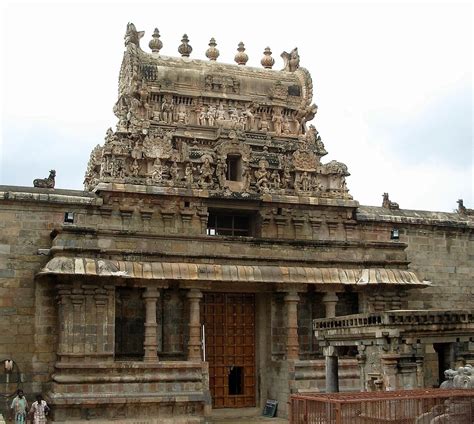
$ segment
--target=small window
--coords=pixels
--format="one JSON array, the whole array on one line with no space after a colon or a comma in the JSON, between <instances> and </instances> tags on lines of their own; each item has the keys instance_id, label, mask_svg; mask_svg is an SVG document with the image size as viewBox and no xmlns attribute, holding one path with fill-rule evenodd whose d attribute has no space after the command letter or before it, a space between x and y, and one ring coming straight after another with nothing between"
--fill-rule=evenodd
<instances>
[{"instance_id":1,"label":"small window","mask_svg":"<svg viewBox=\"0 0 474 424\"><path fill-rule=\"evenodd\" d=\"M251 224L252 222L251 215L229 212L218 211L209 213L207 229L207 235L240 236L251 236Z\"/></svg>"},{"instance_id":2,"label":"small window","mask_svg":"<svg viewBox=\"0 0 474 424\"><path fill-rule=\"evenodd\" d=\"M232 181L241 181L242 173L241 156L239 155L228 155L226 160L227 168L227 174L226 176L227 180Z\"/></svg>"}]
</instances>

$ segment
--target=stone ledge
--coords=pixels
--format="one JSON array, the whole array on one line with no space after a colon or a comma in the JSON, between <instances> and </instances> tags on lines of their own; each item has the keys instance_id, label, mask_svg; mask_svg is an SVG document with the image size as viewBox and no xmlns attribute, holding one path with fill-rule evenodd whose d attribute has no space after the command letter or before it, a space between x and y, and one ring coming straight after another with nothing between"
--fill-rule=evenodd
<instances>
[{"instance_id":1,"label":"stone ledge","mask_svg":"<svg viewBox=\"0 0 474 424\"><path fill-rule=\"evenodd\" d=\"M0 201L32 202L36 202L58 204L63 204L78 205L82 206L86 205L99 206L103 204L103 200L95 195L86 192L69 190L45 189L22 187L0 186Z\"/></svg>"},{"instance_id":2,"label":"stone ledge","mask_svg":"<svg viewBox=\"0 0 474 424\"><path fill-rule=\"evenodd\" d=\"M387 209L382 207L368 206L360 206L357 210L357 221L362 222L388 222L396 224L406 224L431 225L449 227L470 228L474 228L474 217L463 215L457 213L437 212L414 210L407 210L401 209L395 210Z\"/></svg>"}]
</instances>

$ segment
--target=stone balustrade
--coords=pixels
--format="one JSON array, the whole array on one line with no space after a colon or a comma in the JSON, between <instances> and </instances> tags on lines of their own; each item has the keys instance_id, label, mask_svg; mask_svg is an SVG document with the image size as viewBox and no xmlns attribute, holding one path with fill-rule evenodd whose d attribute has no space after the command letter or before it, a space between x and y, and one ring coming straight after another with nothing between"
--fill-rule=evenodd
<instances>
[{"instance_id":1,"label":"stone balustrade","mask_svg":"<svg viewBox=\"0 0 474 424\"><path fill-rule=\"evenodd\" d=\"M458 310L454 311L442 310L396 310L394 311L388 311L377 313L357 314L344 316L333 318L315 319L313 322L313 330L317 331L321 330L336 329L350 329L355 327L394 326L430 325L459 324L474 324L474 311L470 310Z\"/></svg>"}]
</instances>

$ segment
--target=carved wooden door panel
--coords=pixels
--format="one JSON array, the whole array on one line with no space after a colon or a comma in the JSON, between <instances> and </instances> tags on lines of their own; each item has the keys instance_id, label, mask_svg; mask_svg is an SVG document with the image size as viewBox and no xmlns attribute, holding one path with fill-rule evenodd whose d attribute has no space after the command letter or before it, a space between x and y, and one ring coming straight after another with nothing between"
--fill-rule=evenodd
<instances>
[{"instance_id":1,"label":"carved wooden door panel","mask_svg":"<svg viewBox=\"0 0 474 424\"><path fill-rule=\"evenodd\" d=\"M205 293L203 305L203 317L206 335L206 359L209 363L210 387L214 408L224 408L251 407L256 405L256 396L255 341L255 298L253 294Z\"/></svg>"}]
</instances>

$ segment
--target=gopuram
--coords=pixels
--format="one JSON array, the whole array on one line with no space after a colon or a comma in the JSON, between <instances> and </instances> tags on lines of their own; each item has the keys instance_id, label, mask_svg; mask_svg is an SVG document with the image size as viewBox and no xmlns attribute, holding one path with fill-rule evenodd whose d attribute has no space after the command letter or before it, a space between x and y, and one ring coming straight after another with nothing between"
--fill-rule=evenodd
<instances>
[{"instance_id":1,"label":"gopuram","mask_svg":"<svg viewBox=\"0 0 474 424\"><path fill-rule=\"evenodd\" d=\"M317 129L310 122L316 115L311 74L301 66L297 48L282 54L284 69L275 71L271 48L265 48L260 68L250 67L243 43L239 43L234 64L219 63L217 43L211 38L205 60L191 58L192 46L184 34L177 58L162 56L159 31L154 30L147 53L139 46L144 33L128 23L116 104L117 128L107 130L104 143L93 149L85 175L84 192L53 188L60 177L53 169L48 178L35 180L35 188L0 186L0 278L1 352L10 365L0 375L8 393L20 386L30 393L43 393L52 408L51 422L58 423L201 423L222 408L255 408L257 416L269 398L278 402L277 416L287 416L289 394L319 391L363 391L440 386L445 369L463 366L474 359L474 321L472 299L474 292L474 215L460 200L458 212L448 213L404 210L385 194L382 207L362 206L348 193L348 166L336 161L323 161L327 152Z\"/></svg>"}]
</instances>

